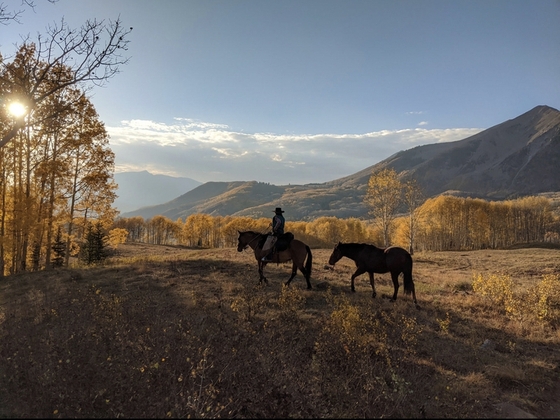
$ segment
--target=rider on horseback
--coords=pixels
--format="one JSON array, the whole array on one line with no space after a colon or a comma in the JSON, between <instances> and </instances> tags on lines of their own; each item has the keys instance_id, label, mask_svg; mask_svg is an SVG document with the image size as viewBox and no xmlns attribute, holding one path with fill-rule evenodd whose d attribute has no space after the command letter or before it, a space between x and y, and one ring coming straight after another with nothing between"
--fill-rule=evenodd
<instances>
[{"instance_id":1,"label":"rider on horseback","mask_svg":"<svg viewBox=\"0 0 560 420\"><path fill-rule=\"evenodd\" d=\"M284 211L278 206L275 210L275 214L272 220L271 227L272 225L272 234L268 236L266 241L263 247L263 251L272 250L269 254L262 258L262 261L267 262L272 261L275 250L274 246L277 240L280 235L284 234L285 220L283 215Z\"/></svg>"}]
</instances>

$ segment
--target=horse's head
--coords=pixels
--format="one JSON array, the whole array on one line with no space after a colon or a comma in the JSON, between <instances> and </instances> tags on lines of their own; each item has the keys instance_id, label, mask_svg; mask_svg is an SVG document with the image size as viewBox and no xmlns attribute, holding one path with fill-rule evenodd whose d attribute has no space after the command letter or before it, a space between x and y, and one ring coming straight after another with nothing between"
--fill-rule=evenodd
<instances>
[{"instance_id":1,"label":"horse's head","mask_svg":"<svg viewBox=\"0 0 560 420\"><path fill-rule=\"evenodd\" d=\"M238 231L239 234L238 241L237 251L240 252L244 250L248 245L248 241L247 236L248 238L247 232L244 232Z\"/></svg>"},{"instance_id":2,"label":"horse's head","mask_svg":"<svg viewBox=\"0 0 560 420\"><path fill-rule=\"evenodd\" d=\"M341 242L339 242L334 248L329 260L328 264L331 265L335 265L343 256L342 252L339 247L341 244Z\"/></svg>"}]
</instances>

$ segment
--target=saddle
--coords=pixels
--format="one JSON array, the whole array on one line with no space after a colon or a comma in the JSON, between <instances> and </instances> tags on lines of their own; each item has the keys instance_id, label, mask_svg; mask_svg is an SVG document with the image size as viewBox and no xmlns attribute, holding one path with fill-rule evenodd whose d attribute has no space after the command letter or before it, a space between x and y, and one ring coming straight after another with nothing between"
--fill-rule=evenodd
<instances>
[{"instance_id":1,"label":"saddle","mask_svg":"<svg viewBox=\"0 0 560 420\"><path fill-rule=\"evenodd\" d=\"M277 237L277 240L274 247L276 252L278 252L283 251L287 249L290 243L294 238L294 236L291 232L287 232L283 234L282 234ZM262 249L266 240L268 236L269 235L263 235L263 237L259 242L259 247Z\"/></svg>"},{"instance_id":2,"label":"saddle","mask_svg":"<svg viewBox=\"0 0 560 420\"><path fill-rule=\"evenodd\" d=\"M294 236L291 232L287 232L283 234L278 236L278 239L275 245L278 252L283 251L287 249L290 243L294 238Z\"/></svg>"}]
</instances>

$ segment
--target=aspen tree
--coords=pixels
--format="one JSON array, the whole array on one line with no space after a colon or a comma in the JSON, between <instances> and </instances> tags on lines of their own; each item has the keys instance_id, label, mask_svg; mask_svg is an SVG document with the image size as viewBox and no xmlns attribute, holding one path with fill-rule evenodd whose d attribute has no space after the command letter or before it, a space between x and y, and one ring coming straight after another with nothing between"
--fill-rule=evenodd
<instances>
[{"instance_id":1,"label":"aspen tree","mask_svg":"<svg viewBox=\"0 0 560 420\"><path fill-rule=\"evenodd\" d=\"M127 37L133 28L125 28L120 18L113 21L88 20L77 30L69 28L63 17L60 24L49 25L45 35L39 35L34 43L27 37L19 47L19 52L25 51L35 59L24 79L11 77L9 64L0 54L0 95L10 101L17 101L27 109L27 117L15 120L8 129L0 132L0 149L14 138L21 128L29 126L33 127L41 123L33 118L33 110L65 89L72 87L77 87L87 91L94 86L102 86L111 78L120 72L120 67L128 62L128 58L123 55L127 51L129 41ZM4 9L0 6L0 22L3 16L14 17L10 12L1 13ZM61 110L53 109L48 118L56 118Z\"/></svg>"},{"instance_id":2,"label":"aspen tree","mask_svg":"<svg viewBox=\"0 0 560 420\"><path fill-rule=\"evenodd\" d=\"M403 186L394 169L384 169L372 174L368 182L368 188L364 200L370 209L369 212L373 217L373 223L380 227L383 233L384 246L390 246L390 236L393 222L396 217L397 209L402 204Z\"/></svg>"},{"instance_id":3,"label":"aspen tree","mask_svg":"<svg viewBox=\"0 0 560 420\"><path fill-rule=\"evenodd\" d=\"M416 180L411 179L404 183L404 190L403 199L408 211L408 242L409 252L412 256L414 252L415 237L421 215L420 207L424 200L424 195Z\"/></svg>"}]
</instances>

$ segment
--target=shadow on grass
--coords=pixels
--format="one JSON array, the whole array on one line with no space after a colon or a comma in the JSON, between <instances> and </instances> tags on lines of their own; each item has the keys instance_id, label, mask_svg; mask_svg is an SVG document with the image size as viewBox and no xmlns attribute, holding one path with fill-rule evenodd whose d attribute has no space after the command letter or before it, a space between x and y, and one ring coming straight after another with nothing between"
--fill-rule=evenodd
<instances>
[{"instance_id":1,"label":"shadow on grass","mask_svg":"<svg viewBox=\"0 0 560 420\"><path fill-rule=\"evenodd\" d=\"M288 292L281 286L290 274L291 265L267 265L270 286L259 286L255 260L230 261L195 256L161 261L142 261L126 265L32 273L8 277L1 286L0 358L4 361L0 379L0 396L6 417L211 417L240 418L317 417L492 417L493 404L508 398L527 404L537 398L539 389L550 384L557 359L550 344L530 340L487 327L462 311L421 302L422 310L417 310L407 298L393 303L381 298L372 299L369 291L350 292L345 273L334 273L314 267L313 290L305 290L305 279L299 273ZM490 351L480 348L484 339L492 339L499 347ZM322 290L314 286L321 283L327 285Z\"/></svg>"}]
</instances>

